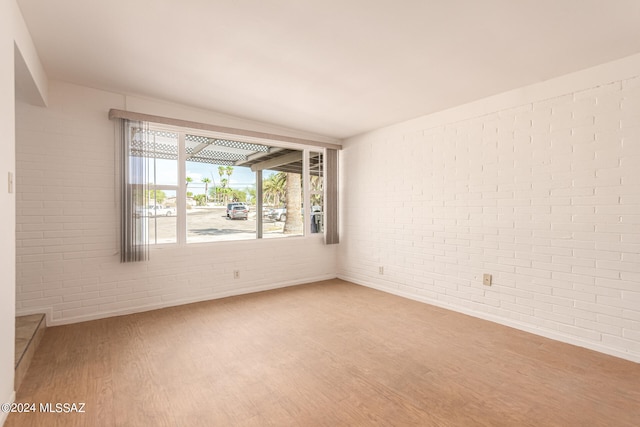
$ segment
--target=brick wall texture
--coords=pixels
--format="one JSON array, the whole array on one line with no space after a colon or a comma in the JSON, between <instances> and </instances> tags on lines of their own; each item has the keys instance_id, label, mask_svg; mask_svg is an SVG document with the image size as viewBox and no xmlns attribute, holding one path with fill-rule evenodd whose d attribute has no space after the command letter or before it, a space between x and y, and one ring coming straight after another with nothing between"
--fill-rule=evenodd
<instances>
[{"instance_id":1,"label":"brick wall texture","mask_svg":"<svg viewBox=\"0 0 640 427\"><path fill-rule=\"evenodd\" d=\"M49 324L61 324L279 287L336 277L336 248L324 245L319 238L293 238L195 244L183 246L166 246L152 250L150 262L121 264L118 251L119 215L116 193L115 126L107 117L110 108L124 108L125 96L52 81L48 109L18 103L16 118L17 280L16 314L46 312ZM240 270L240 279L233 279L233 270Z\"/></svg>"},{"instance_id":2,"label":"brick wall texture","mask_svg":"<svg viewBox=\"0 0 640 427\"><path fill-rule=\"evenodd\" d=\"M341 246L339 256L339 277L404 296L455 309L543 335L640 361L640 78L633 78L473 117L421 128L415 121L347 140L341 154L342 206ZM483 272L494 275L491 287L482 285Z\"/></svg>"},{"instance_id":3,"label":"brick wall texture","mask_svg":"<svg viewBox=\"0 0 640 427\"><path fill-rule=\"evenodd\" d=\"M155 250L150 263L120 264L117 252L118 211L115 196L114 125L107 118L108 108L125 108L124 96L62 83L52 83L48 109L18 103L16 112L17 142L17 313L46 311L53 325L335 277L449 308L640 362L640 78L631 78L524 104L436 124L429 120L409 122L346 140L340 155L340 245L327 247L320 240L282 239L189 245ZM493 285L482 285L482 273L493 274ZM241 269L241 280L232 280L234 269Z\"/></svg>"}]
</instances>

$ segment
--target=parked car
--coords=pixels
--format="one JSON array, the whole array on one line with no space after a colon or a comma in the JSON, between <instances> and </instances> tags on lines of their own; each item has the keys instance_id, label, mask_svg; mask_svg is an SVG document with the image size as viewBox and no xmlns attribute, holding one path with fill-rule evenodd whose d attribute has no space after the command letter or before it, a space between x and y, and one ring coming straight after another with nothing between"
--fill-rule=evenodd
<instances>
[{"instance_id":1,"label":"parked car","mask_svg":"<svg viewBox=\"0 0 640 427\"><path fill-rule=\"evenodd\" d=\"M247 207L247 206L239 204L232 206L232 208L229 214L229 218L232 219L243 219L247 220L249 211Z\"/></svg>"},{"instance_id":2,"label":"parked car","mask_svg":"<svg viewBox=\"0 0 640 427\"><path fill-rule=\"evenodd\" d=\"M160 205L149 205L143 208L139 208L136 212L136 216L150 217L165 216L171 216L176 215L176 211L175 207L168 207Z\"/></svg>"},{"instance_id":3,"label":"parked car","mask_svg":"<svg viewBox=\"0 0 640 427\"><path fill-rule=\"evenodd\" d=\"M268 212L266 216L271 219L277 221L286 221L287 213L287 208L275 208L277 209L272 209ZM312 216L321 216L322 214L321 210L321 206L316 205L312 207Z\"/></svg>"},{"instance_id":4,"label":"parked car","mask_svg":"<svg viewBox=\"0 0 640 427\"><path fill-rule=\"evenodd\" d=\"M286 208L277 208L269 211L267 217L273 220L278 221L286 221L286 212L287 212Z\"/></svg>"},{"instance_id":5,"label":"parked car","mask_svg":"<svg viewBox=\"0 0 640 427\"><path fill-rule=\"evenodd\" d=\"M233 210L234 206L243 206L247 211L248 213L249 209L249 206L244 202L234 202L227 204L226 215L229 218L231 218L231 211Z\"/></svg>"}]
</instances>

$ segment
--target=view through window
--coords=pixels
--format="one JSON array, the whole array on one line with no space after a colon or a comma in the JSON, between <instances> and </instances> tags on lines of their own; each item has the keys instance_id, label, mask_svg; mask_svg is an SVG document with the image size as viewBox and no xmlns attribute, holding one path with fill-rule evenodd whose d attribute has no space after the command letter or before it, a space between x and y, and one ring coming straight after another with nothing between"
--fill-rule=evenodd
<instances>
[{"instance_id":1,"label":"view through window","mask_svg":"<svg viewBox=\"0 0 640 427\"><path fill-rule=\"evenodd\" d=\"M323 232L323 151L319 149L280 147L268 144L244 142L170 129L151 127L139 132L146 132L145 141L151 147L146 151L149 189L136 208L136 214L144 217L147 224L150 244L214 242L218 241L297 236ZM260 198L257 187L262 189ZM305 200L309 208L305 209Z\"/></svg>"}]
</instances>

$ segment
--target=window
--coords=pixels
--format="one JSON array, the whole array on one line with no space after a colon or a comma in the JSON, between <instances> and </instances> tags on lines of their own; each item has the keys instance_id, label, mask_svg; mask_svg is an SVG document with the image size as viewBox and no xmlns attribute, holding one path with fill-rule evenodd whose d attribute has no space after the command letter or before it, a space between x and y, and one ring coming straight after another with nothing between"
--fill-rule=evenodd
<instances>
[{"instance_id":1,"label":"window","mask_svg":"<svg viewBox=\"0 0 640 427\"><path fill-rule=\"evenodd\" d=\"M262 227L262 237L275 237L303 235L305 230L304 224L303 205L304 194L303 189L303 163L304 150L282 149L268 156L264 156L264 160L254 164L253 168L261 173L262 187L262 206L263 210Z\"/></svg>"},{"instance_id":2,"label":"window","mask_svg":"<svg viewBox=\"0 0 640 427\"><path fill-rule=\"evenodd\" d=\"M147 174L148 189L145 194L143 203L137 207L137 212L146 219L150 244L171 243L177 243L177 211L175 202L178 186L178 134L171 132L155 131L148 129L138 128L134 135L134 142L141 144L146 140L148 144L145 161L148 162Z\"/></svg>"},{"instance_id":3,"label":"window","mask_svg":"<svg viewBox=\"0 0 640 427\"><path fill-rule=\"evenodd\" d=\"M209 132L143 122L126 122L123 138L130 140L122 147L127 160L122 163L125 169L144 169L134 177L125 178L125 188L133 182L144 183L123 213L123 225L128 215L134 218L139 242L145 241L149 244L183 244L264 238L277 238L322 234L324 230L324 148L305 148L292 144L276 144L269 140L254 138L232 138ZM123 240L130 240L123 226Z\"/></svg>"},{"instance_id":4,"label":"window","mask_svg":"<svg viewBox=\"0 0 640 427\"><path fill-rule=\"evenodd\" d=\"M309 185L311 221L311 233L324 233L324 171L323 152L309 152Z\"/></svg>"},{"instance_id":5,"label":"window","mask_svg":"<svg viewBox=\"0 0 640 427\"><path fill-rule=\"evenodd\" d=\"M252 239L256 238L256 202L255 197L256 173L243 164L248 158L269 151L269 147L261 144L253 144L186 133L184 153L186 181L185 205L186 213L186 243Z\"/></svg>"}]
</instances>

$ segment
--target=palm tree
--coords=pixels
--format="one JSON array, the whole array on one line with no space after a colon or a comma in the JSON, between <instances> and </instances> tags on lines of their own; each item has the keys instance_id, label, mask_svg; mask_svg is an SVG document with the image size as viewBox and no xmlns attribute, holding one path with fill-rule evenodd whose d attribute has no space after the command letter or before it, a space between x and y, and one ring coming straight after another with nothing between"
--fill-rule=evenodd
<instances>
[{"instance_id":1,"label":"palm tree","mask_svg":"<svg viewBox=\"0 0 640 427\"><path fill-rule=\"evenodd\" d=\"M323 191L323 181L322 176L312 175L310 178L310 200L312 206L317 205L322 205Z\"/></svg>"},{"instance_id":2,"label":"palm tree","mask_svg":"<svg viewBox=\"0 0 640 427\"><path fill-rule=\"evenodd\" d=\"M256 200L256 192L255 188L247 188L246 187L245 192L247 195L247 200L250 204L254 204Z\"/></svg>"},{"instance_id":3,"label":"palm tree","mask_svg":"<svg viewBox=\"0 0 640 427\"><path fill-rule=\"evenodd\" d=\"M286 175L282 172L278 172L277 174L272 174L264 180L263 187L263 195L265 204L271 203L274 207L280 207L281 200L284 200L286 183Z\"/></svg>"},{"instance_id":4,"label":"palm tree","mask_svg":"<svg viewBox=\"0 0 640 427\"><path fill-rule=\"evenodd\" d=\"M188 192L188 186L192 181L193 183L193 178L188 176L186 178L186 188Z\"/></svg>"},{"instance_id":5,"label":"palm tree","mask_svg":"<svg viewBox=\"0 0 640 427\"><path fill-rule=\"evenodd\" d=\"M303 230L303 224L301 208L302 203L301 196L302 191L301 180L301 175L296 173L286 173L286 185L285 189L286 205L287 214L283 230L283 234L301 234Z\"/></svg>"},{"instance_id":6,"label":"palm tree","mask_svg":"<svg viewBox=\"0 0 640 427\"><path fill-rule=\"evenodd\" d=\"M191 194L188 190L188 186L192 181L193 183L193 178L191 177L186 177L186 194L187 198L191 197L192 193Z\"/></svg>"},{"instance_id":7,"label":"palm tree","mask_svg":"<svg viewBox=\"0 0 640 427\"><path fill-rule=\"evenodd\" d=\"M227 184L228 186L228 181L226 178L222 178L221 181L221 187L219 193L222 197L224 205L228 203L228 191Z\"/></svg>"},{"instance_id":8,"label":"palm tree","mask_svg":"<svg viewBox=\"0 0 640 427\"><path fill-rule=\"evenodd\" d=\"M223 166L219 166L218 168L218 172L220 177L221 185L224 189L225 185L225 184L222 183L223 179L222 177L224 176L225 172L225 167ZM220 202L220 200L217 201Z\"/></svg>"},{"instance_id":9,"label":"palm tree","mask_svg":"<svg viewBox=\"0 0 640 427\"><path fill-rule=\"evenodd\" d=\"M202 178L201 183L202 181L205 185L205 203L209 202L208 201L208 184L211 183L211 179L206 177L204 178Z\"/></svg>"},{"instance_id":10,"label":"palm tree","mask_svg":"<svg viewBox=\"0 0 640 427\"><path fill-rule=\"evenodd\" d=\"M233 166L228 166L225 168L225 172L228 178L228 184L230 187L230 177L232 174L234 169Z\"/></svg>"}]
</instances>

